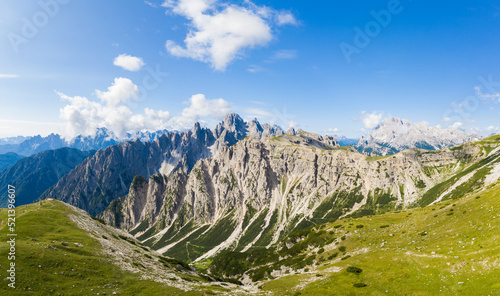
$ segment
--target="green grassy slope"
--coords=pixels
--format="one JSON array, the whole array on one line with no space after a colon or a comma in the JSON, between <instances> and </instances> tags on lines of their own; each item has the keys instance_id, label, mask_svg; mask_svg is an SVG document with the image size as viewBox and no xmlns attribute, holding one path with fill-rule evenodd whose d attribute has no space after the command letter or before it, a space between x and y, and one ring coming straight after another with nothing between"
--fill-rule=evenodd
<instances>
[{"instance_id":1,"label":"green grassy slope","mask_svg":"<svg viewBox=\"0 0 500 296\"><path fill-rule=\"evenodd\" d=\"M306 262L310 258L307 266L295 265L280 272L271 272L272 264L265 267L265 280L258 283L262 292L277 295L500 295L500 200L500 183L488 189L456 200L447 201L430 206L394 213L358 218L348 218L314 227L310 232L295 234L293 238L303 236L304 241L321 233L337 238L331 243L316 244L309 239L308 247L296 256L304 256ZM351 272L357 270L349 267L361 268L361 273Z\"/></svg>"},{"instance_id":2,"label":"green grassy slope","mask_svg":"<svg viewBox=\"0 0 500 296\"><path fill-rule=\"evenodd\" d=\"M173 260L159 256L137 242L92 219L87 215L58 201L44 201L42 207L38 203L17 207L16 230L17 235L16 252L16 289L9 288L6 281L0 281L0 295L96 295L97 293L110 295L114 292L118 295L205 295L228 290L219 284L215 284L184 268ZM6 243L8 230L6 226L7 218L6 209L0 209L0 236L2 240L0 247L0 267L3 280L7 275L6 271L9 263L7 259L8 247ZM117 258L108 255L103 251L110 246L118 253L133 253L133 256L127 255L123 262L116 262ZM75 217L93 229L93 236L76 225L70 216ZM98 233L102 240L94 237ZM130 268L120 268L121 265Z\"/></svg>"}]
</instances>

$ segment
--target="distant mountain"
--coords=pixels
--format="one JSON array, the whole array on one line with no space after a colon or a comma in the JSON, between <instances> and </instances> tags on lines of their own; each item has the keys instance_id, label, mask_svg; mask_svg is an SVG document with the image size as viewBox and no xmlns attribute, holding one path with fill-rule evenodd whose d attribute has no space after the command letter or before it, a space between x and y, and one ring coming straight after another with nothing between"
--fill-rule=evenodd
<instances>
[{"instance_id":1,"label":"distant mountain","mask_svg":"<svg viewBox=\"0 0 500 296\"><path fill-rule=\"evenodd\" d=\"M230 146L247 137L261 139L271 136L277 136L285 134L280 127L265 124L261 124L255 119L247 123L237 114L231 113L212 131L207 128L202 128L199 123L195 124L193 130L181 132L169 132L157 138L151 142L131 141L114 145L99 151L92 157L87 159L65 176L51 189L44 193L43 197L49 197L61 200L83 209L94 215L99 213L106 208L113 199L126 195L135 176L140 175L146 178L158 173L169 175L178 169L186 173L190 172L197 161L216 155L225 147Z\"/></svg>"},{"instance_id":2,"label":"distant mountain","mask_svg":"<svg viewBox=\"0 0 500 296\"><path fill-rule=\"evenodd\" d=\"M21 136L15 136L17 137L12 137L4 138L0 139L0 145L17 144L21 143L22 142L27 139L27 137Z\"/></svg>"},{"instance_id":3,"label":"distant mountain","mask_svg":"<svg viewBox=\"0 0 500 296\"><path fill-rule=\"evenodd\" d=\"M389 118L380 123L368 136L361 138L355 147L359 152L374 153L380 155L387 155L396 153L411 148L417 148L431 150L435 150L458 145L471 141L477 140L480 138L478 135L454 129L443 129L436 127L432 127L419 123L413 123L409 120L396 118Z\"/></svg>"},{"instance_id":4,"label":"distant mountain","mask_svg":"<svg viewBox=\"0 0 500 296\"><path fill-rule=\"evenodd\" d=\"M92 136L84 136L80 135L70 140L68 140L57 134L51 134L45 137L39 135L27 138L23 137L0 139L0 153L13 152L25 156L29 156L43 151L57 149L65 147L74 148L84 151L91 150L96 150L103 149L109 146L119 143L138 139L144 142L153 140L168 132L167 130L162 130L154 132L145 131L143 132L129 133L123 138L119 138L110 131L104 128L101 128L96 131L96 135Z\"/></svg>"},{"instance_id":5,"label":"distant mountain","mask_svg":"<svg viewBox=\"0 0 500 296\"><path fill-rule=\"evenodd\" d=\"M67 148L61 148L61 149L45 151L29 157L20 160L0 174L0 188L7 188L8 184L16 186L16 206L31 203L36 200L46 190L56 183L62 177L78 165L86 158L94 154L95 150L83 152L77 149ZM0 191L0 207L5 207L7 198L7 189Z\"/></svg>"},{"instance_id":6,"label":"distant mountain","mask_svg":"<svg viewBox=\"0 0 500 296\"><path fill-rule=\"evenodd\" d=\"M335 135L335 137L337 140L340 146L352 146L356 145L359 141L361 139L357 138L348 138L344 136L339 136Z\"/></svg>"},{"instance_id":7,"label":"distant mountain","mask_svg":"<svg viewBox=\"0 0 500 296\"><path fill-rule=\"evenodd\" d=\"M5 154L0 154L0 172L1 172L17 162L19 160L23 158L24 157L15 153L10 152Z\"/></svg>"}]
</instances>

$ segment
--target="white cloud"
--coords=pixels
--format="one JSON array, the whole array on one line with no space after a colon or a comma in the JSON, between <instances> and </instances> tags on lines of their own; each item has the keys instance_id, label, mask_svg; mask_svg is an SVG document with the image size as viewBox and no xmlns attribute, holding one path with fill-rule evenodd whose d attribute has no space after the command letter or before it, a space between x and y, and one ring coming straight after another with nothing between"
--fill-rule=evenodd
<instances>
[{"instance_id":1,"label":"white cloud","mask_svg":"<svg viewBox=\"0 0 500 296\"><path fill-rule=\"evenodd\" d=\"M139 96L139 91L137 86L129 79L119 77L121 78L115 78L112 86L108 87L108 90L104 92L99 90L95 91L97 97L103 101L110 105L117 105L124 102L132 98L135 98Z\"/></svg>"},{"instance_id":2,"label":"white cloud","mask_svg":"<svg viewBox=\"0 0 500 296\"><path fill-rule=\"evenodd\" d=\"M498 127L493 126L489 126L484 130L490 134L494 133L498 133L500 132L500 128Z\"/></svg>"},{"instance_id":3,"label":"white cloud","mask_svg":"<svg viewBox=\"0 0 500 296\"><path fill-rule=\"evenodd\" d=\"M455 122L451 125L448 127L454 129L458 129L462 127L464 124L461 122L457 122L459 121Z\"/></svg>"},{"instance_id":4,"label":"white cloud","mask_svg":"<svg viewBox=\"0 0 500 296\"><path fill-rule=\"evenodd\" d=\"M181 116L173 117L170 123L170 127L174 129L187 129L192 127L195 122L207 123L203 118L208 119L222 120L226 114L232 112L232 105L228 102L220 98L209 100L202 94L195 94L188 101L189 106L182 110Z\"/></svg>"},{"instance_id":5,"label":"white cloud","mask_svg":"<svg viewBox=\"0 0 500 296\"><path fill-rule=\"evenodd\" d=\"M255 73L261 72L265 70L265 69L259 66L255 65L251 65L247 70L248 72Z\"/></svg>"},{"instance_id":6,"label":"white cloud","mask_svg":"<svg viewBox=\"0 0 500 296\"><path fill-rule=\"evenodd\" d=\"M288 123L288 128L293 128L297 127L298 123L296 121L290 120Z\"/></svg>"},{"instance_id":7,"label":"white cloud","mask_svg":"<svg viewBox=\"0 0 500 296\"><path fill-rule=\"evenodd\" d=\"M107 91L94 91L101 102L92 101L84 97L79 96L71 97L59 92L56 92L62 100L68 102L66 106L60 109L60 117L66 121L66 127L65 136L70 138L80 134L85 135L94 135L97 128L104 127L112 131L119 137L125 136L126 132L147 129L157 130L166 128L169 115L167 111L155 111L146 108L144 114L133 114L128 104L131 98L138 95L138 87L128 79L124 78L116 78Z\"/></svg>"},{"instance_id":8,"label":"white cloud","mask_svg":"<svg viewBox=\"0 0 500 296\"><path fill-rule=\"evenodd\" d=\"M340 130L337 128L332 128L334 129L330 128L328 130L329 133L338 133Z\"/></svg>"},{"instance_id":9,"label":"white cloud","mask_svg":"<svg viewBox=\"0 0 500 296\"><path fill-rule=\"evenodd\" d=\"M272 59L293 59L297 58L297 51L295 50L279 50L281 51L276 51L272 57Z\"/></svg>"},{"instance_id":10,"label":"white cloud","mask_svg":"<svg viewBox=\"0 0 500 296\"><path fill-rule=\"evenodd\" d=\"M475 89L476 95L481 98L490 101L495 101L500 102L500 94L499 92L485 93L482 92L480 87L476 85Z\"/></svg>"},{"instance_id":11,"label":"white cloud","mask_svg":"<svg viewBox=\"0 0 500 296\"><path fill-rule=\"evenodd\" d=\"M267 45L273 39L272 25L279 25L292 24L295 19L289 12L283 11L279 12L271 8L263 6L258 6L247 0L244 7L215 0L166 0L162 5L173 13L186 17L189 21L190 30L184 41L185 47L179 45L170 39L166 43L166 48L169 53L175 56L189 58L208 63L217 71L224 71L231 62L242 55L244 49Z\"/></svg>"},{"instance_id":12,"label":"white cloud","mask_svg":"<svg viewBox=\"0 0 500 296\"><path fill-rule=\"evenodd\" d=\"M373 129L377 127L381 121L383 116L383 113L378 113L375 111L371 113L368 113L365 111L362 112L363 116L362 121L365 128L368 129Z\"/></svg>"},{"instance_id":13,"label":"white cloud","mask_svg":"<svg viewBox=\"0 0 500 296\"><path fill-rule=\"evenodd\" d=\"M126 54L120 54L119 56L115 58L113 64L122 68L129 71L139 71L145 64L142 58L133 56Z\"/></svg>"},{"instance_id":14,"label":"white cloud","mask_svg":"<svg viewBox=\"0 0 500 296\"><path fill-rule=\"evenodd\" d=\"M271 112L258 108L247 108L243 111L248 114L248 117L253 117L251 118L258 117L268 118L273 118L277 117L277 115Z\"/></svg>"},{"instance_id":15,"label":"white cloud","mask_svg":"<svg viewBox=\"0 0 500 296\"><path fill-rule=\"evenodd\" d=\"M156 8L158 7L157 4L149 1L145 1L143 2L151 7Z\"/></svg>"},{"instance_id":16,"label":"white cloud","mask_svg":"<svg viewBox=\"0 0 500 296\"><path fill-rule=\"evenodd\" d=\"M298 23L294 15L289 12L285 11L280 11L276 16L277 20L277 24L281 26L284 25L297 25Z\"/></svg>"},{"instance_id":17,"label":"white cloud","mask_svg":"<svg viewBox=\"0 0 500 296\"><path fill-rule=\"evenodd\" d=\"M232 111L231 104L223 99L207 100L203 94L193 95L188 101L188 105L179 116L171 116L170 112L145 108L143 114L134 114L129 106L130 100L137 92L137 86L127 79L123 78L116 78L113 84L105 92L96 90L96 94L100 101L93 101L81 96L70 97L60 92L56 92L67 105L60 109L60 118L66 121L66 130L63 135L70 138L80 135L94 135L97 129L104 127L111 131L118 137L124 137L127 132L134 132L144 130L158 130L162 129L177 130L192 128L195 122L206 123L206 120L221 120L228 113Z\"/></svg>"},{"instance_id":18,"label":"white cloud","mask_svg":"<svg viewBox=\"0 0 500 296\"><path fill-rule=\"evenodd\" d=\"M0 78L19 78L20 76L21 75L15 74L0 74Z\"/></svg>"}]
</instances>

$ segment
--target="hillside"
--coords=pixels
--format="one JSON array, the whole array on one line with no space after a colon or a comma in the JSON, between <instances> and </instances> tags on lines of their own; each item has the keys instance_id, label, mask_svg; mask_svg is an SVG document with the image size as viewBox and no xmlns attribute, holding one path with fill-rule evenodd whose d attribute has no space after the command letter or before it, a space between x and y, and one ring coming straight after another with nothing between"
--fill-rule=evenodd
<instances>
[{"instance_id":1,"label":"hillside","mask_svg":"<svg viewBox=\"0 0 500 296\"><path fill-rule=\"evenodd\" d=\"M110 224L130 232L145 244L164 254L192 262L202 261L224 251L250 251L261 248L270 248L292 232L347 216L364 216L417 207L455 198L490 185L498 178L500 151L498 137L493 137L455 147L437 151L413 149L388 157L367 157L349 148L339 147L319 149L315 141L304 142L294 136L286 135L261 141L250 137L230 147L223 148L217 156L199 161L189 174L179 171L169 176L155 175L148 179L136 176L128 195L113 201L100 217Z\"/></svg>"},{"instance_id":2,"label":"hillside","mask_svg":"<svg viewBox=\"0 0 500 296\"><path fill-rule=\"evenodd\" d=\"M0 288L0 294L5 295L155 295L204 295L218 292L228 294L229 289L236 292L242 290L231 284L216 282L209 277L200 275L180 261L162 256L142 245L126 233L103 224L83 211L55 200L45 200L42 205L36 203L16 208L16 257L15 262L18 267L16 274L16 289L9 288L4 280ZM0 209L0 235L5 238L8 232L6 209ZM7 256L9 246L4 242L0 246L0 265L6 270L9 263Z\"/></svg>"},{"instance_id":3,"label":"hillside","mask_svg":"<svg viewBox=\"0 0 500 296\"><path fill-rule=\"evenodd\" d=\"M16 205L22 205L34 202L41 194L59 181L62 177L73 169L87 158L93 155L96 151L82 151L70 148L63 148L59 149L44 151L34 155L22 159L0 173L0 188L7 188L8 184L17 186L17 194ZM0 207L6 207L7 203L7 190L0 191Z\"/></svg>"},{"instance_id":4,"label":"hillside","mask_svg":"<svg viewBox=\"0 0 500 296\"><path fill-rule=\"evenodd\" d=\"M4 171L4 170L13 165L19 160L23 158L24 157L15 153L9 152L10 153L0 154L0 172Z\"/></svg>"},{"instance_id":5,"label":"hillside","mask_svg":"<svg viewBox=\"0 0 500 296\"><path fill-rule=\"evenodd\" d=\"M226 253L215 257L209 267L213 272L248 280L254 279L261 290L278 295L500 295L500 247L497 242L500 238L500 186L498 182L488 188L451 200L420 208L359 218L344 218L334 222L319 225L293 233L272 248L246 253Z\"/></svg>"}]
</instances>

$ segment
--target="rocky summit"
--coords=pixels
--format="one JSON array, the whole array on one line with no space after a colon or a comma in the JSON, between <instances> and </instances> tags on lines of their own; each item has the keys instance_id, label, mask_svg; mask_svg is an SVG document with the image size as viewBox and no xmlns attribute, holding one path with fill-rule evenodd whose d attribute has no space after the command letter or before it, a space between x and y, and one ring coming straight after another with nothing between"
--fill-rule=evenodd
<instances>
[{"instance_id":1,"label":"rocky summit","mask_svg":"<svg viewBox=\"0 0 500 296\"><path fill-rule=\"evenodd\" d=\"M409 120L396 118L389 118L380 123L369 135L362 137L355 146L360 151L368 153L373 153L377 155L387 155L392 154L412 148L416 148L432 150L436 150L463 144L463 143L480 139L478 135L454 129L444 129L437 127L431 127L423 123L413 123Z\"/></svg>"}]
</instances>

